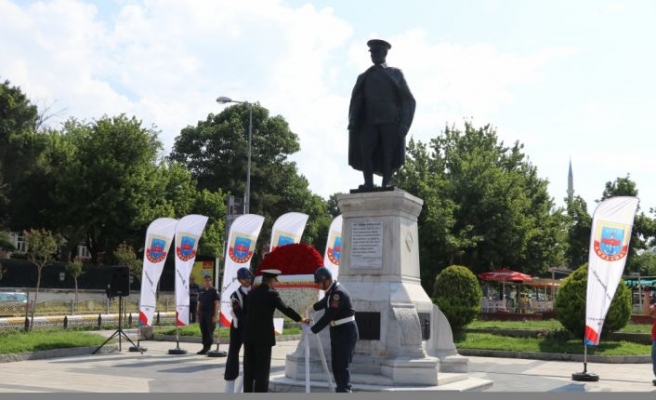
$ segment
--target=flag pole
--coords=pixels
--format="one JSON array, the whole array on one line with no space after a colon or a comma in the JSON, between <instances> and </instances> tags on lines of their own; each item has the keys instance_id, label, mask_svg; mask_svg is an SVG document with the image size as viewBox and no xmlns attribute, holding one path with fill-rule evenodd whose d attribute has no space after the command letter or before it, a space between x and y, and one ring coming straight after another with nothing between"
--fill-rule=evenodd
<instances>
[{"instance_id":1,"label":"flag pole","mask_svg":"<svg viewBox=\"0 0 656 400\"><path fill-rule=\"evenodd\" d=\"M583 362L584 368L583 372L577 373L572 374L572 379L575 381L580 381L595 382L599 380L599 376L596 374L587 372L587 346L584 341L584 360Z\"/></svg>"},{"instance_id":2,"label":"flag pole","mask_svg":"<svg viewBox=\"0 0 656 400\"><path fill-rule=\"evenodd\" d=\"M227 352L220 350L220 328L221 324L220 317L220 306L219 308L219 315L216 326L216 350L212 350L207 353L207 357L227 357ZM218 257L215 260L215 267L216 265L215 274L215 282L218 292L220 300L222 294L221 285L219 285L220 269L220 261ZM224 260L225 258L225 245L224 247Z\"/></svg>"}]
</instances>

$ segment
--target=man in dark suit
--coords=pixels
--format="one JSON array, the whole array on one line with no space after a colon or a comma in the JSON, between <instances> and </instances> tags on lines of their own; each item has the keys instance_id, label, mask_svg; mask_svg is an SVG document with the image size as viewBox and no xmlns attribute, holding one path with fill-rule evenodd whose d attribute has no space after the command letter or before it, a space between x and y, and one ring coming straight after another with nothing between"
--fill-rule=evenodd
<instances>
[{"instance_id":1,"label":"man in dark suit","mask_svg":"<svg viewBox=\"0 0 656 400\"><path fill-rule=\"evenodd\" d=\"M202 340L203 348L196 354L203 355L207 354L213 343L213 337L216 326L216 322L220 306L220 297L217 291L212 285L212 280L211 276L207 275L204 278L204 288L199 292L197 307L197 316L202 336Z\"/></svg>"},{"instance_id":2,"label":"man in dark suit","mask_svg":"<svg viewBox=\"0 0 656 400\"><path fill-rule=\"evenodd\" d=\"M325 297L313 305L314 311L325 310L323 316L307 331L308 327L304 327L304 331L316 334L329 325L330 329L331 349L331 365L336 385L336 392L351 392L350 371L350 365L352 361L356 344L359 338L359 334L355 319L355 311L349 294L340 283L333 279L332 275L326 267L320 267L314 272L315 283L319 284L319 288L325 291Z\"/></svg>"},{"instance_id":3,"label":"man in dark suit","mask_svg":"<svg viewBox=\"0 0 656 400\"><path fill-rule=\"evenodd\" d=\"M393 172L405 163L405 138L412 123L416 105L415 99L411 93L401 70L387 66L385 62L387 53L392 46L384 40L375 39L367 42L374 65L358 77L352 93L349 109L349 165L363 172L365 182L359 189L368 190L373 188L373 173L382 175L382 187L390 186Z\"/></svg>"},{"instance_id":4,"label":"man in dark suit","mask_svg":"<svg viewBox=\"0 0 656 400\"><path fill-rule=\"evenodd\" d=\"M278 270L263 270L262 283L250 292L246 299L246 322L243 341L244 345L244 392L268 392L269 376L270 371L272 347L276 344L274 329L273 316L276 309L280 310L283 314L297 322L306 321L294 310L284 303L275 287L278 281L276 277L282 273Z\"/></svg>"}]
</instances>

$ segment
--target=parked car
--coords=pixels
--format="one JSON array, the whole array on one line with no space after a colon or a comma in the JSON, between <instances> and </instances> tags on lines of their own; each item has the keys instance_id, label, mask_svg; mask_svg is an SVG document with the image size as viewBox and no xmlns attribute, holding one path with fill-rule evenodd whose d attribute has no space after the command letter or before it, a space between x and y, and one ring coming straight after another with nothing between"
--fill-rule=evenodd
<instances>
[{"instance_id":1,"label":"parked car","mask_svg":"<svg viewBox=\"0 0 656 400\"><path fill-rule=\"evenodd\" d=\"M5 305L9 303L26 304L27 302L27 297L26 293L20 292L0 292L0 304Z\"/></svg>"}]
</instances>

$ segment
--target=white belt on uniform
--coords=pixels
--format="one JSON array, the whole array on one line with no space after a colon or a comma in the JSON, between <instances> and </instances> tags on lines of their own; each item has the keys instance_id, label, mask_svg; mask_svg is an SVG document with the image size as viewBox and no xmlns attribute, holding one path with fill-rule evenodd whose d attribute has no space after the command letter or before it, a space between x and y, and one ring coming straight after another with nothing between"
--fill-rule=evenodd
<instances>
[{"instance_id":1,"label":"white belt on uniform","mask_svg":"<svg viewBox=\"0 0 656 400\"><path fill-rule=\"evenodd\" d=\"M351 316L337 320L334 320L330 322L330 326L333 327L337 326L353 321L355 321L355 315Z\"/></svg>"}]
</instances>

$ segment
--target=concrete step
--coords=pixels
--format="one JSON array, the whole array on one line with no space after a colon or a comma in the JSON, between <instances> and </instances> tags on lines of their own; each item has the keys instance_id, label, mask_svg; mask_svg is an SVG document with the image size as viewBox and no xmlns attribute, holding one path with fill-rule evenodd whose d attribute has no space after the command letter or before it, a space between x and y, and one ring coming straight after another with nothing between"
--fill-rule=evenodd
<instances>
[{"instance_id":1,"label":"concrete step","mask_svg":"<svg viewBox=\"0 0 656 400\"><path fill-rule=\"evenodd\" d=\"M481 391L492 386L493 381L477 378L469 377L468 374L450 373L440 373L438 377L438 386L395 386L390 378L378 375L352 374L352 386L354 392L404 391L421 392L443 391L452 392ZM290 379L281 374L271 377L269 386L270 392L284 392L301 393L305 392L306 383L305 380ZM312 374L310 382L310 392L329 392L328 384L324 376L319 378L318 374Z\"/></svg>"}]
</instances>

